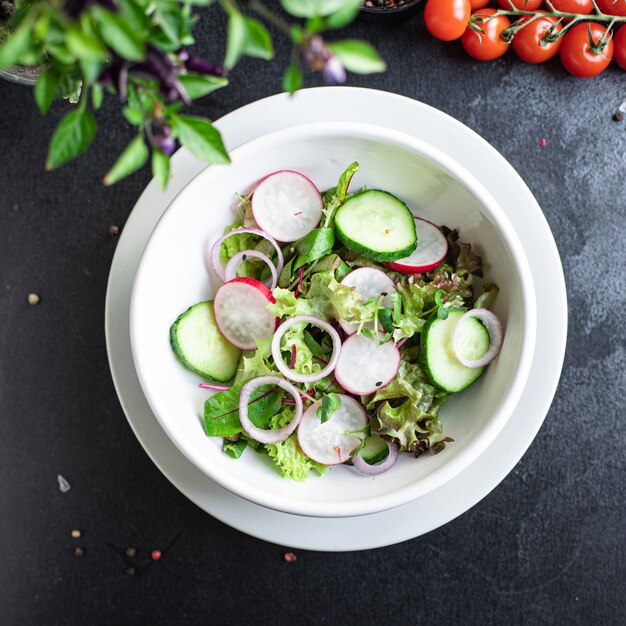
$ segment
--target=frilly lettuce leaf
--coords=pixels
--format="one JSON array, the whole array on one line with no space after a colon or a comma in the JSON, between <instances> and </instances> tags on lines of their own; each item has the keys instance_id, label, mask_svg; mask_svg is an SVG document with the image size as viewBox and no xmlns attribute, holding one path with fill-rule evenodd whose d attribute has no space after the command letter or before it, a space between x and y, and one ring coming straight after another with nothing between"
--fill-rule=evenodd
<instances>
[{"instance_id":1,"label":"frilly lettuce leaf","mask_svg":"<svg viewBox=\"0 0 626 626\"><path fill-rule=\"evenodd\" d=\"M294 325L285 332L281 340L281 350L286 362L289 363L292 347L295 346L296 354L295 363L293 369L299 373L304 374L310 374L319 372L323 369L323 365L315 357L305 338L306 323Z\"/></svg>"},{"instance_id":2,"label":"frilly lettuce leaf","mask_svg":"<svg viewBox=\"0 0 626 626\"><path fill-rule=\"evenodd\" d=\"M261 376L273 376L278 374L278 371L271 359L271 345L272 337L265 339L256 339L257 349L254 351L244 351L242 355L234 381L234 383L237 383Z\"/></svg>"},{"instance_id":3,"label":"frilly lettuce leaf","mask_svg":"<svg viewBox=\"0 0 626 626\"><path fill-rule=\"evenodd\" d=\"M266 444L265 448L280 472L285 477L300 482L305 481L311 470L315 471L320 476L327 468L326 466L316 463L304 455L298 444L296 435L292 434L289 438L282 442L275 444Z\"/></svg>"},{"instance_id":4,"label":"frilly lettuce leaf","mask_svg":"<svg viewBox=\"0 0 626 626\"><path fill-rule=\"evenodd\" d=\"M376 309L374 305L363 306L363 297L356 289L339 283L330 272L323 271L312 274L310 287L304 296L296 298L293 292L282 288L277 288L272 291L277 303L268 305L268 310L279 317L285 316L290 317L298 315L311 315L327 321L338 320L355 323L363 321L373 321Z\"/></svg>"},{"instance_id":5,"label":"frilly lettuce leaf","mask_svg":"<svg viewBox=\"0 0 626 626\"><path fill-rule=\"evenodd\" d=\"M373 432L393 437L398 440L401 450L419 453L427 449L439 451L443 446L438 446L446 440L438 415L441 407L447 398L447 394L429 384L421 367L415 363L409 363L403 360L396 378L388 385L374 394L369 400L366 407L369 413L373 415L371 424Z\"/></svg>"}]
</instances>

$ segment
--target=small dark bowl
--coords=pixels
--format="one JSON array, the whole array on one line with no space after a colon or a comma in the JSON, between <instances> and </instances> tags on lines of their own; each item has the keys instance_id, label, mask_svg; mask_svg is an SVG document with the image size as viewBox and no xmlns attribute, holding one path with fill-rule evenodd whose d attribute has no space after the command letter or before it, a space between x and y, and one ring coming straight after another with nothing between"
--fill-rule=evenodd
<instances>
[{"instance_id":1,"label":"small dark bowl","mask_svg":"<svg viewBox=\"0 0 626 626\"><path fill-rule=\"evenodd\" d=\"M368 21L391 21L406 18L416 13L423 0L410 0L402 5L383 8L362 6L361 11L362 18Z\"/></svg>"}]
</instances>

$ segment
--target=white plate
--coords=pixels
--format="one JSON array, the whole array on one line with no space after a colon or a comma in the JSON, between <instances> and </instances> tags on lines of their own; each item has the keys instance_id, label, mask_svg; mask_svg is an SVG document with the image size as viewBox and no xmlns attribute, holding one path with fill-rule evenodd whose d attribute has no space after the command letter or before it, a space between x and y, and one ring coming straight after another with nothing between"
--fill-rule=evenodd
<instances>
[{"instance_id":1,"label":"white plate","mask_svg":"<svg viewBox=\"0 0 626 626\"><path fill-rule=\"evenodd\" d=\"M145 244L157 220L179 190L204 166L185 151L179 151L173 161L173 180L166 194L160 194L153 180L144 191L126 225L113 260L106 303L106 332L110 364L118 395L133 430L154 462L179 490L213 516L246 533L270 541L300 548L322 550L353 550L380 547L421 535L457 517L484 497L508 474L528 447L544 419L556 389L564 356L567 325L567 308L564 279L556 246L542 212L524 182L498 152L467 127L431 107L394 94L354 88L322 88L303 91L294 98L279 95L249 105L222 118L218 124L230 149L254 137L292 125L315 121L372 121L371 111L394 111L393 120L385 119L385 125L411 134L447 152L478 178L502 205L527 250L532 251L530 262L538 300L545 303L537 328L537 351L526 389L511 419L489 449L475 462L452 481L421 498L396 509L357 518L324 519L295 516L266 509L242 499L219 487L191 464L168 439L151 412L139 386L130 351L128 326L130 296L134 275Z\"/></svg>"}]
</instances>

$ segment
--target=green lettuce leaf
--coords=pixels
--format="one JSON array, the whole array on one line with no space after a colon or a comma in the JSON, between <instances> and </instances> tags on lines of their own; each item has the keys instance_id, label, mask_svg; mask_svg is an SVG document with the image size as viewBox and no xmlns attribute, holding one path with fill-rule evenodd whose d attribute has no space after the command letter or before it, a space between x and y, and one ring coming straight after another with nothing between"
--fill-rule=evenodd
<instances>
[{"instance_id":1,"label":"green lettuce leaf","mask_svg":"<svg viewBox=\"0 0 626 626\"><path fill-rule=\"evenodd\" d=\"M323 211L324 213L323 226L328 228L331 224L335 213L348 196L348 189L352 178L359 168L358 162L353 162L340 176L337 186L327 191L324 195L324 204Z\"/></svg>"},{"instance_id":2,"label":"green lettuce leaf","mask_svg":"<svg viewBox=\"0 0 626 626\"><path fill-rule=\"evenodd\" d=\"M438 417L440 409L448 395L428 383L426 376L420 365L403 360L395 379L384 388L376 392L369 400L366 407L372 418L372 430L379 434L393 437L398 440L401 450L417 452L421 449L435 448L446 439Z\"/></svg>"},{"instance_id":3,"label":"green lettuce leaf","mask_svg":"<svg viewBox=\"0 0 626 626\"><path fill-rule=\"evenodd\" d=\"M265 447L271 459L273 460L281 474L286 478L300 482L305 481L311 470L315 471L320 476L327 468L326 466L319 464L309 458L303 453L298 444L296 435L295 433L284 441L276 444L266 444Z\"/></svg>"},{"instance_id":4,"label":"green lettuce leaf","mask_svg":"<svg viewBox=\"0 0 626 626\"><path fill-rule=\"evenodd\" d=\"M376 310L375 302L364 305L362 296L355 288L340 284L330 271L325 271L312 274L310 286L305 296L296 298L293 292L286 289L278 288L274 289L273 294L277 302L269 305L268 310L279 317L285 316L290 317L298 315L312 315L328 321L337 320L356 323L363 321L373 321Z\"/></svg>"},{"instance_id":5,"label":"green lettuce leaf","mask_svg":"<svg viewBox=\"0 0 626 626\"><path fill-rule=\"evenodd\" d=\"M225 437L222 446L222 451L232 458L234 459L238 459L246 448L248 443L245 439L241 438L236 441L232 441Z\"/></svg>"},{"instance_id":6,"label":"green lettuce leaf","mask_svg":"<svg viewBox=\"0 0 626 626\"><path fill-rule=\"evenodd\" d=\"M247 351L243 353L239 368L235 378L235 382L244 381L261 376L273 376L278 374L278 370L270 359L272 358L271 349L272 337L265 339L256 339L257 349L254 351Z\"/></svg>"},{"instance_id":7,"label":"green lettuce leaf","mask_svg":"<svg viewBox=\"0 0 626 626\"><path fill-rule=\"evenodd\" d=\"M310 374L319 372L323 369L323 365L316 359L314 354L310 347L305 334L307 325L303 323L294 325L285 332L281 340L281 349L285 362L289 364L291 356L292 346L295 346L296 352L296 357L293 369L297 372L303 374ZM326 360L326 354L323 359ZM321 346L318 345L321 351Z\"/></svg>"}]
</instances>

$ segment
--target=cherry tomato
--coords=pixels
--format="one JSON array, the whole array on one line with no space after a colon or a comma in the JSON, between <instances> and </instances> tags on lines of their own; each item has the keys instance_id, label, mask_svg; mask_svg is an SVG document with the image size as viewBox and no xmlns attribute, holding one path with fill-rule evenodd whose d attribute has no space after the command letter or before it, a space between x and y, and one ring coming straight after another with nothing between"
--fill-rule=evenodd
<instances>
[{"instance_id":1,"label":"cherry tomato","mask_svg":"<svg viewBox=\"0 0 626 626\"><path fill-rule=\"evenodd\" d=\"M463 35L471 14L470 0L428 0L424 10L424 20L427 30L436 38L445 41L451 41L459 38Z\"/></svg>"},{"instance_id":2,"label":"cherry tomato","mask_svg":"<svg viewBox=\"0 0 626 626\"><path fill-rule=\"evenodd\" d=\"M551 58L557 54L562 42L560 38L553 42L546 43L542 41L546 35L549 28L559 21L556 17L547 16L536 19L516 32L512 41L512 46L518 56L526 62L535 64L543 62ZM559 23L555 28L555 33L563 29ZM522 24L529 21L532 17L528 16L522 20Z\"/></svg>"},{"instance_id":3,"label":"cherry tomato","mask_svg":"<svg viewBox=\"0 0 626 626\"><path fill-rule=\"evenodd\" d=\"M521 10L534 11L540 7L543 0L510 0L517 10ZM498 4L505 10L511 10L511 5L508 0L497 0Z\"/></svg>"},{"instance_id":4,"label":"cherry tomato","mask_svg":"<svg viewBox=\"0 0 626 626\"><path fill-rule=\"evenodd\" d=\"M596 46L606 31L606 27L594 22L582 22L571 28L564 36L560 51L561 60L566 69L576 77L591 77L603 72L612 60L614 44L609 34L609 40L602 50L593 51L590 44L589 33L590 28L594 46Z\"/></svg>"},{"instance_id":5,"label":"cherry tomato","mask_svg":"<svg viewBox=\"0 0 626 626\"><path fill-rule=\"evenodd\" d=\"M626 0L597 0L598 8L604 13L609 15L622 16L626 16Z\"/></svg>"},{"instance_id":6,"label":"cherry tomato","mask_svg":"<svg viewBox=\"0 0 626 626\"><path fill-rule=\"evenodd\" d=\"M470 0L471 10L472 11L474 11L478 9L486 7L489 4L490 0Z\"/></svg>"},{"instance_id":7,"label":"cherry tomato","mask_svg":"<svg viewBox=\"0 0 626 626\"><path fill-rule=\"evenodd\" d=\"M626 71L626 26L622 26L613 37L614 51L614 59L619 67Z\"/></svg>"},{"instance_id":8,"label":"cherry tomato","mask_svg":"<svg viewBox=\"0 0 626 626\"><path fill-rule=\"evenodd\" d=\"M469 55L475 59L483 61L498 59L508 51L510 44L501 38L501 33L511 25L510 20L505 16L499 16L483 22L477 22L476 25L482 29L484 33L475 32L472 28L468 26L463 34L461 42L464 48ZM490 8L485 8L474 12L472 16L490 17L496 13L496 9Z\"/></svg>"},{"instance_id":9,"label":"cherry tomato","mask_svg":"<svg viewBox=\"0 0 626 626\"><path fill-rule=\"evenodd\" d=\"M557 11L568 13L573 13L586 15L589 14L593 11L593 4L592 0L551 0L552 4Z\"/></svg>"}]
</instances>

